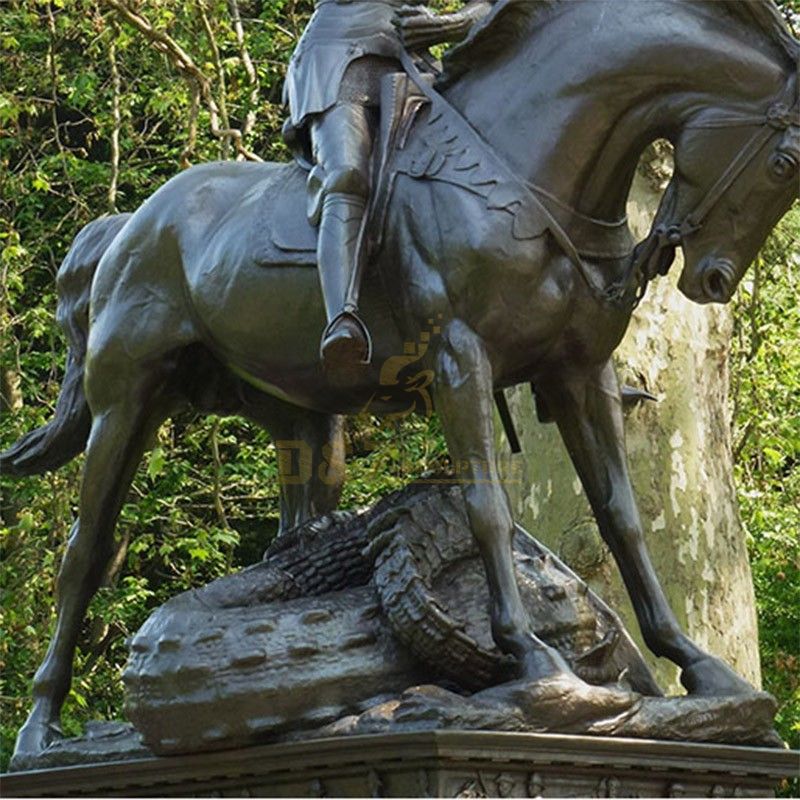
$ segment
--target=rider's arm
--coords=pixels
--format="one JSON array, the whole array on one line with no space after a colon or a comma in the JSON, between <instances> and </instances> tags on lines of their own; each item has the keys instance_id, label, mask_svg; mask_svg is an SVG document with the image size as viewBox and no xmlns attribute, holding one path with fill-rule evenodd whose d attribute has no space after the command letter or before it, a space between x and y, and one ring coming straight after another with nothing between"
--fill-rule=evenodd
<instances>
[{"instance_id":1,"label":"rider's arm","mask_svg":"<svg viewBox=\"0 0 800 800\"><path fill-rule=\"evenodd\" d=\"M476 24L489 14L496 0L472 0L464 8L455 13L438 15L426 7L416 6L405 6L400 9L397 16L397 25L402 34L404 43L410 51L426 49L437 44L457 42L465 38L472 28Z\"/></svg>"}]
</instances>

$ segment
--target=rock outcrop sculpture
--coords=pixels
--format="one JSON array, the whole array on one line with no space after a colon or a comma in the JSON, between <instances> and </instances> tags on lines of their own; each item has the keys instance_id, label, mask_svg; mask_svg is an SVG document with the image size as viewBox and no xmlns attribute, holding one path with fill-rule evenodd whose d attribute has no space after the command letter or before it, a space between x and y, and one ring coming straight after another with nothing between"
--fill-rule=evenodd
<instances>
[{"instance_id":1,"label":"rock outcrop sculpture","mask_svg":"<svg viewBox=\"0 0 800 800\"><path fill-rule=\"evenodd\" d=\"M772 699L758 694L746 706L713 698L665 699L618 617L566 565L520 529L514 541L517 576L524 601L539 636L559 650L582 680L514 681L513 662L499 653L491 640L486 580L458 487L444 483L406 488L359 515L334 514L307 524L277 540L260 564L174 598L156 611L131 641L131 657L124 676L127 692L126 713L155 754L195 752L301 737L444 727L503 730L529 730L649 736L771 742ZM713 722L724 717L726 734Z\"/></svg>"}]
</instances>

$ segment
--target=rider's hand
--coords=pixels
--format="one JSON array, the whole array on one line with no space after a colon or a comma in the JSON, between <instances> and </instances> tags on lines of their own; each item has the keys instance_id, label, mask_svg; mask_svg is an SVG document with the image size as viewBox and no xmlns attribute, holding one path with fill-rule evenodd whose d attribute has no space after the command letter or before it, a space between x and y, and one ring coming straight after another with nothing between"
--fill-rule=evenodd
<instances>
[{"instance_id":1,"label":"rider's hand","mask_svg":"<svg viewBox=\"0 0 800 800\"><path fill-rule=\"evenodd\" d=\"M407 5L400 8L395 17L394 23L401 35L403 42L407 49L412 51L425 49L437 44L454 41L464 37L469 29L469 21L463 14L457 13L453 14L437 15L425 6L415 6Z\"/></svg>"}]
</instances>

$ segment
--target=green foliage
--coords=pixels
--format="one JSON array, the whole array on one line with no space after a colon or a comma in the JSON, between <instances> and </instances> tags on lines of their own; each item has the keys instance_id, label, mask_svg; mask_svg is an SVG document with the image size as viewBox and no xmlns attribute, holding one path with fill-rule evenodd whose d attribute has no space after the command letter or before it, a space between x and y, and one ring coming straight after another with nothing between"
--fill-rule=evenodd
<instances>
[{"instance_id":1,"label":"green foliage","mask_svg":"<svg viewBox=\"0 0 800 800\"><path fill-rule=\"evenodd\" d=\"M6 0L0 12L0 366L3 398L0 447L5 447L51 417L64 366L64 342L54 323L56 270L78 229L102 212L134 209L184 164L237 156L233 138L212 133L212 116L242 132L242 147L268 160L288 157L278 134L283 115L280 100L285 66L312 7L312 0L239 0L244 38L239 42L231 0L153 0L123 3L140 20L140 27L114 10L111 0ZM141 625L150 610L177 592L258 558L278 527L277 453L264 432L240 420L181 415L162 427L137 476L120 518L115 563L91 608L80 639L72 692L64 710L64 729L74 734L88 718L115 718L121 707L120 671L125 660L125 639ZM798 390L800 371L797 272L784 266L800 225L797 212L774 239L760 262L758 283L741 296L737 356L737 420L743 512L749 528L761 618L767 686L782 698L781 731L797 744L798 500ZM27 711L33 672L43 658L54 620L52 597L78 494L81 458L57 472L14 482L0 478L1 611L0 646L0 769L5 769L16 732ZM440 470L447 461L436 418L380 422L367 416L349 424L350 459L343 506L359 507L427 470ZM207 79L212 102L195 103L195 86L169 53L157 48L147 29L169 35ZM432 5L448 10L460 4L443 0Z\"/></svg>"},{"instance_id":2,"label":"green foliage","mask_svg":"<svg viewBox=\"0 0 800 800\"><path fill-rule=\"evenodd\" d=\"M796 205L773 234L751 270L752 279L743 283L738 295L733 361L734 435L741 514L749 534L749 547L759 615L761 654L765 688L779 698L781 704L777 720L778 731L793 748L800 747L800 521L800 303L800 206Z\"/></svg>"}]
</instances>

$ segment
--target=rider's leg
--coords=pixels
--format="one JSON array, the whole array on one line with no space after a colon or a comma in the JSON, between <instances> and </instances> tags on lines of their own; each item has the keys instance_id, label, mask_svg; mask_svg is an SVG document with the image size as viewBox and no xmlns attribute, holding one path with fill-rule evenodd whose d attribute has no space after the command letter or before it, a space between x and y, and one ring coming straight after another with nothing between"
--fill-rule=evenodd
<instances>
[{"instance_id":1,"label":"rider's leg","mask_svg":"<svg viewBox=\"0 0 800 800\"><path fill-rule=\"evenodd\" d=\"M356 268L358 240L366 210L370 184L369 172L373 135L370 110L357 103L343 102L328 111L315 121L312 127L315 159L322 175L322 209L318 246L318 258L321 284L329 323L322 340L320 352L324 362L336 365L366 361L369 354L368 333L356 314L356 308L346 306L348 290Z\"/></svg>"}]
</instances>

